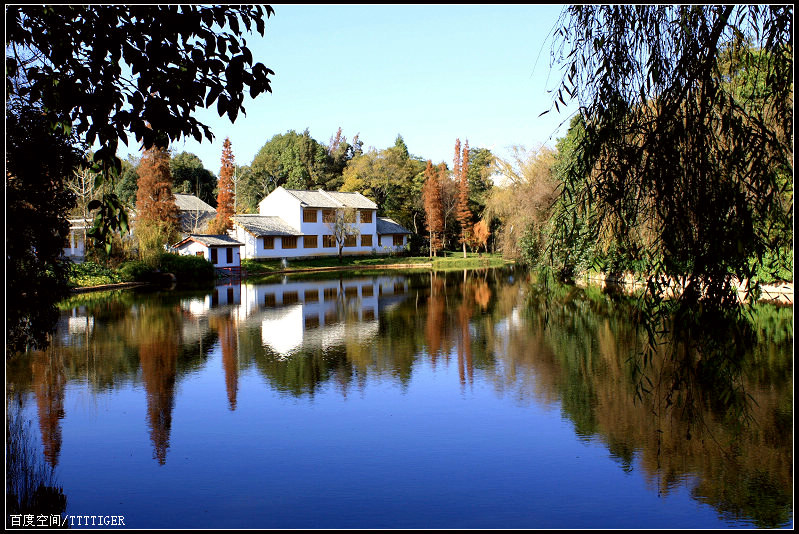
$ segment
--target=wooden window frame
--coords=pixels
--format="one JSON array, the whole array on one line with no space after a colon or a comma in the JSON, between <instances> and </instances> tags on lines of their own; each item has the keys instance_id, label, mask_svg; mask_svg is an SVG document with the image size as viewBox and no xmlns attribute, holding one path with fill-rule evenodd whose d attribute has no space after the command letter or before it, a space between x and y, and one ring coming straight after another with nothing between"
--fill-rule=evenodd
<instances>
[{"instance_id":1,"label":"wooden window frame","mask_svg":"<svg viewBox=\"0 0 799 534\"><path fill-rule=\"evenodd\" d=\"M297 236L281 236L281 249L297 249Z\"/></svg>"},{"instance_id":2,"label":"wooden window frame","mask_svg":"<svg viewBox=\"0 0 799 534\"><path fill-rule=\"evenodd\" d=\"M312 249L318 248L318 235L308 235L303 237L303 248L314 248Z\"/></svg>"},{"instance_id":3,"label":"wooden window frame","mask_svg":"<svg viewBox=\"0 0 799 534\"><path fill-rule=\"evenodd\" d=\"M318 223L318 209L303 209L303 223Z\"/></svg>"},{"instance_id":4,"label":"wooden window frame","mask_svg":"<svg viewBox=\"0 0 799 534\"><path fill-rule=\"evenodd\" d=\"M373 214L371 210L361 210L360 213L360 222L363 224L371 224L373 221Z\"/></svg>"},{"instance_id":5,"label":"wooden window frame","mask_svg":"<svg viewBox=\"0 0 799 534\"><path fill-rule=\"evenodd\" d=\"M274 245L274 236L264 236L262 237L262 241L263 249L266 250L274 250L275 246Z\"/></svg>"},{"instance_id":6,"label":"wooden window frame","mask_svg":"<svg viewBox=\"0 0 799 534\"><path fill-rule=\"evenodd\" d=\"M336 219L336 209L322 209L322 223L334 223Z\"/></svg>"},{"instance_id":7,"label":"wooden window frame","mask_svg":"<svg viewBox=\"0 0 799 534\"><path fill-rule=\"evenodd\" d=\"M370 234L362 234L361 237L361 246L364 247L372 247L373 245L372 235Z\"/></svg>"}]
</instances>

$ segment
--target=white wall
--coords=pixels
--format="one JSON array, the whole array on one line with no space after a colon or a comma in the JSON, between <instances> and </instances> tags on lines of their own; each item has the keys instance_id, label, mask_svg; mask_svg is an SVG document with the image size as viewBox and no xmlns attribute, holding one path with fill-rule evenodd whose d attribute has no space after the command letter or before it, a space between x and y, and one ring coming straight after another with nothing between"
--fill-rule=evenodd
<instances>
[{"instance_id":1,"label":"white wall","mask_svg":"<svg viewBox=\"0 0 799 534\"><path fill-rule=\"evenodd\" d=\"M217 249L217 262L213 264L216 267L237 267L241 265L240 247L231 245L230 247L224 246L212 247ZM210 249L203 244L195 241L191 240L177 248L179 255L197 256L200 251L203 257L210 262L211 258ZM232 261L227 262L227 248L233 248Z\"/></svg>"},{"instance_id":2,"label":"white wall","mask_svg":"<svg viewBox=\"0 0 799 534\"><path fill-rule=\"evenodd\" d=\"M262 200L259 204L259 214L266 216L278 216L291 226L295 228L300 228L302 217L302 213L300 201L281 187L279 187Z\"/></svg>"}]
</instances>

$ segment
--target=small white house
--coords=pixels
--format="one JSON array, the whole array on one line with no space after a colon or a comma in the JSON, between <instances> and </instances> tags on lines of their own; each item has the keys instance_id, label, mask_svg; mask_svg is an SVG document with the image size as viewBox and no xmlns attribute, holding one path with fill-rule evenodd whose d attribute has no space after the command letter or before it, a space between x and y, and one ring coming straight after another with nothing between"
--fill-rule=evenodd
<instances>
[{"instance_id":1,"label":"small white house","mask_svg":"<svg viewBox=\"0 0 799 534\"><path fill-rule=\"evenodd\" d=\"M69 219L70 227L69 235L63 249L63 255L76 263L81 263L84 261L86 252L86 233L92 225L92 219L85 219L80 218L76 219Z\"/></svg>"},{"instance_id":2,"label":"small white house","mask_svg":"<svg viewBox=\"0 0 799 534\"><path fill-rule=\"evenodd\" d=\"M215 268L226 269L240 269L241 265L241 256L240 249L244 244L227 235L200 235L192 234L173 246L177 253L181 255L202 256L213 264Z\"/></svg>"},{"instance_id":3,"label":"small white house","mask_svg":"<svg viewBox=\"0 0 799 534\"><path fill-rule=\"evenodd\" d=\"M259 203L259 215L236 215L232 217L233 227L228 234L244 244L244 257L249 259L318 257L338 255L339 250L332 229L336 216L344 212L352 215L351 223L356 231L344 241L342 254L349 255L395 252L402 249L407 242L406 237L401 239L402 244L398 246L394 235L410 235L408 231L389 219L381 219L376 216L377 205L360 193L292 190L279 187ZM381 243L381 220L390 222L382 227L386 232ZM391 246L384 246L390 242Z\"/></svg>"}]
</instances>

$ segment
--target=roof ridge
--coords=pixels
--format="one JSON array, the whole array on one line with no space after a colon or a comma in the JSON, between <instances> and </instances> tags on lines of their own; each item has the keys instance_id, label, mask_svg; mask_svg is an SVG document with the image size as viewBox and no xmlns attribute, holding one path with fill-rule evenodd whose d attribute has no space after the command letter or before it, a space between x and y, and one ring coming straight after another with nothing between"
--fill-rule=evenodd
<instances>
[{"instance_id":1,"label":"roof ridge","mask_svg":"<svg viewBox=\"0 0 799 534\"><path fill-rule=\"evenodd\" d=\"M346 207L346 204L345 204L333 197L330 193L319 188L318 190L321 194L335 203L342 207Z\"/></svg>"}]
</instances>

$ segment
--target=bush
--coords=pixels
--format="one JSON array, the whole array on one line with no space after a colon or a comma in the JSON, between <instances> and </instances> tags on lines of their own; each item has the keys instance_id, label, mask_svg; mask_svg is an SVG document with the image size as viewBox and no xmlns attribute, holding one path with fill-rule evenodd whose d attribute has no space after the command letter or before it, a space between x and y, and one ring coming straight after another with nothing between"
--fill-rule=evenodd
<instances>
[{"instance_id":1,"label":"bush","mask_svg":"<svg viewBox=\"0 0 799 534\"><path fill-rule=\"evenodd\" d=\"M142 282L150 280L155 270L154 268L143 261L131 261L122 264L119 269L119 273L123 280L129 282Z\"/></svg>"},{"instance_id":2,"label":"bush","mask_svg":"<svg viewBox=\"0 0 799 534\"><path fill-rule=\"evenodd\" d=\"M117 283L123 281L121 275L116 271L92 262L85 262L78 264L72 264L70 267L70 285L77 287L87 287Z\"/></svg>"},{"instance_id":3,"label":"bush","mask_svg":"<svg viewBox=\"0 0 799 534\"><path fill-rule=\"evenodd\" d=\"M195 256L186 256L168 253L162 253L160 257L160 270L165 273L170 273L175 275L178 283L185 284L199 283L211 281L215 280L216 274L215 269L211 263L203 257Z\"/></svg>"}]
</instances>

